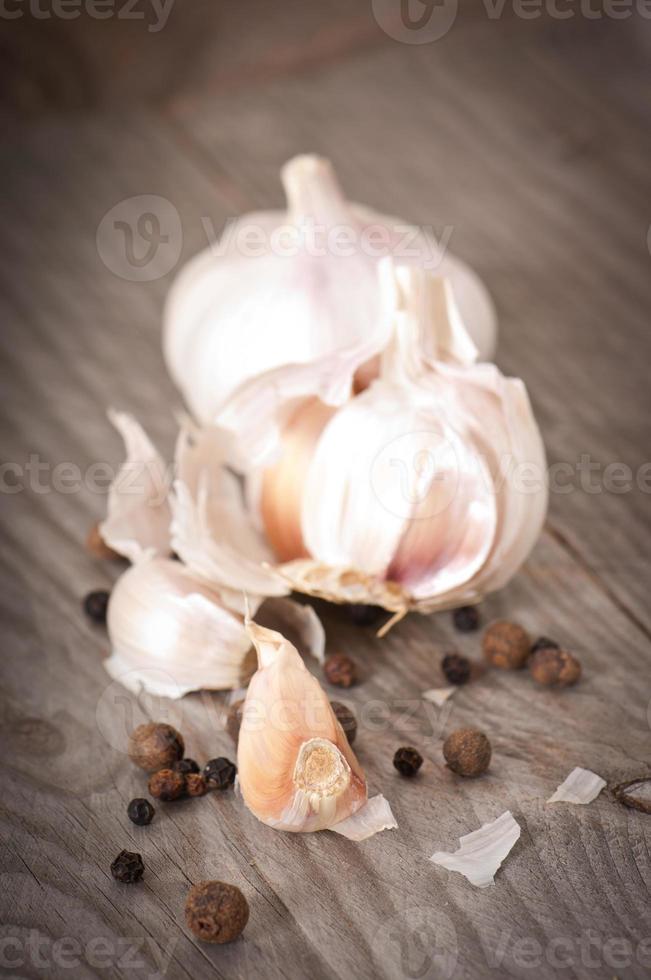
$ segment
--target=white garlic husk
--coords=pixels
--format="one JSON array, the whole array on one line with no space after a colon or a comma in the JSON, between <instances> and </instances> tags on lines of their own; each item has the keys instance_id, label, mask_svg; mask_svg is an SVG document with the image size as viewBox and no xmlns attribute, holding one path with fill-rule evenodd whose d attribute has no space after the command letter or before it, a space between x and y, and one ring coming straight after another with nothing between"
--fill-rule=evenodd
<instances>
[{"instance_id":1,"label":"white garlic husk","mask_svg":"<svg viewBox=\"0 0 651 980\"><path fill-rule=\"evenodd\" d=\"M308 671L297 651L280 633L249 622L247 627L258 654L258 669L250 681L243 709L238 745L238 775L241 792L247 806L260 821L279 830L301 832L329 829L357 813L367 803L367 788L364 774L320 684Z\"/></svg>"},{"instance_id":2,"label":"white garlic husk","mask_svg":"<svg viewBox=\"0 0 651 980\"><path fill-rule=\"evenodd\" d=\"M227 422L251 462L248 499L251 524L263 529L277 556L273 569L291 588L337 602L370 602L400 614L412 609L424 612L477 601L504 585L526 559L541 530L548 503L544 447L522 381L504 377L493 364L476 364L477 351L466 331L447 284L415 268L395 268L389 261L381 265L382 293L391 310L392 334L381 356L378 377L365 389L336 408L313 398L293 399L309 370L305 365L283 368L287 384L272 392L264 379L252 380L239 391L219 421Z\"/></svg>"},{"instance_id":3,"label":"white garlic husk","mask_svg":"<svg viewBox=\"0 0 651 980\"><path fill-rule=\"evenodd\" d=\"M298 156L283 166L282 177L288 204L287 210L247 214L227 227L220 242L195 257L179 275L168 296L164 318L164 351L168 368L198 421L210 425L230 396L246 381L289 364L310 364L350 351L362 353L357 378L364 385L377 374L376 358L387 339L376 282L377 264L383 256L393 255L402 262L430 269L447 278L482 358L489 358L494 351L496 328L494 308L486 289L473 271L438 244L430 233L345 200L329 162L316 156ZM346 398L350 380L339 366L337 380L325 398L335 404ZM255 235L257 248L246 248Z\"/></svg>"},{"instance_id":4,"label":"white garlic husk","mask_svg":"<svg viewBox=\"0 0 651 980\"><path fill-rule=\"evenodd\" d=\"M240 481L224 465L224 435L213 429L197 430L185 420L177 438L174 468L167 467L138 423L123 412L110 415L124 438L127 456L109 493L109 513L102 527L105 539L135 563L117 581L110 598L107 622L113 653L104 663L110 675L135 692L142 688L152 694L179 697L195 689L237 689L250 673L246 658L252 642L243 625L246 591L249 607L296 638L302 652L323 661L325 644L323 626L312 608L284 598L290 587L277 573L263 566L272 553L246 516ZM181 532L176 543L182 561L169 560L176 516L180 516ZM170 490L171 470L175 471L175 491Z\"/></svg>"},{"instance_id":5,"label":"white garlic husk","mask_svg":"<svg viewBox=\"0 0 651 980\"><path fill-rule=\"evenodd\" d=\"M106 517L98 528L103 540L117 553L135 562L147 551L167 556L171 551L169 531L171 516L169 497L171 472L145 432L136 420L126 413L109 410L109 419L123 438L126 457L109 489Z\"/></svg>"},{"instance_id":6,"label":"white garlic husk","mask_svg":"<svg viewBox=\"0 0 651 980\"><path fill-rule=\"evenodd\" d=\"M219 590L200 580L178 561L144 556L123 574L114 586L108 606L107 627L113 652L104 665L111 676L133 691L143 688L151 693L175 698L198 689L218 690L236 688L246 680L245 660L251 644L241 616L227 607Z\"/></svg>"}]
</instances>

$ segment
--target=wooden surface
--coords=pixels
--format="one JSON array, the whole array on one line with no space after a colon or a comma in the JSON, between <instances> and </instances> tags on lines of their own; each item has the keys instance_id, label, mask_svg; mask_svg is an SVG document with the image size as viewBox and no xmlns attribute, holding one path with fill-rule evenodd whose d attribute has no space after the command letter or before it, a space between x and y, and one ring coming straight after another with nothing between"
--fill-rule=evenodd
<instances>
[{"instance_id":1,"label":"wooden surface","mask_svg":"<svg viewBox=\"0 0 651 980\"><path fill-rule=\"evenodd\" d=\"M11 977L457 977L645 977L651 972L650 816L624 809L603 793L590 807L546 806L545 800L575 764L594 769L610 783L649 770L651 709L650 493L574 478L571 493L553 493L546 532L521 574L482 608L485 620L506 615L575 649L586 671L580 687L558 694L533 689L527 676L488 671L440 711L419 701L420 692L439 683L438 655L453 645L478 659L479 635L455 636L448 615L407 619L382 642L348 623L341 611L322 609L330 649L348 649L360 664L364 681L346 695L361 721L356 749L373 789L389 797L400 827L359 845L328 834L286 836L259 825L232 794L161 807L151 828L134 828L124 806L145 784L124 757L124 733L142 716L171 718L185 732L190 754L201 759L233 751L221 725L222 696L196 694L177 704L127 698L101 668L108 640L82 617L79 599L92 587L109 586L120 569L95 562L83 549L87 528L104 510L102 493L53 489L53 466L120 460L120 446L104 415L108 404L132 411L166 452L172 447L177 400L160 353L160 313L173 272L149 282L129 282L110 271L95 245L101 217L121 200L152 193L170 200L183 220L182 260L206 245L206 218L216 229L240 211L280 202L277 167L296 151L315 150L332 156L349 195L418 223L454 227L451 248L478 268L495 296L500 318L499 364L527 381L552 462L626 463L635 472L648 461L651 262L649 251L649 22L642 17L527 21L508 12L492 21L479 3L434 44L412 45L390 40L362 2L214 4L176 4L166 28L152 35L139 20L1 21L3 95L1 285L3 376L2 459L25 467L33 453L51 469L2 499L2 859L0 971ZM492 888L481 891L426 859L509 807L523 832ZM238 883L250 901L251 919L242 940L213 949L191 939L181 919L188 884L211 876ZM495 751L489 776L460 782L442 766L441 735L466 724L486 730ZM128 889L112 881L107 866L121 847L142 851L148 870L142 885ZM426 760L420 779L408 783L392 772L391 755L401 743L418 745Z\"/></svg>"}]
</instances>

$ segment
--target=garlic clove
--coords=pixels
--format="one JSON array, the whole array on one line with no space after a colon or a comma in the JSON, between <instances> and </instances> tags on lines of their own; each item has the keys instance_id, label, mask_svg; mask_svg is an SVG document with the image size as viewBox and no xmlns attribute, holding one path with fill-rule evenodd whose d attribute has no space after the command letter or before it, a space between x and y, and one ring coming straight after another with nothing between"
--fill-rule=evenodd
<instances>
[{"instance_id":1,"label":"garlic clove","mask_svg":"<svg viewBox=\"0 0 651 980\"><path fill-rule=\"evenodd\" d=\"M108 495L107 516L98 528L104 541L117 553L135 561L147 550L165 555L170 553L169 527L170 513L168 500L169 476L164 462L144 431L134 418L125 413L109 410L109 418L124 440L126 452L126 458L110 487Z\"/></svg>"},{"instance_id":2,"label":"garlic clove","mask_svg":"<svg viewBox=\"0 0 651 980\"><path fill-rule=\"evenodd\" d=\"M382 231L387 244L379 251L399 255L408 241L411 265L428 267L449 278L463 317L471 326L483 358L489 356L494 348L495 316L491 300L478 278L461 262L441 250L429 235L400 221L347 202L338 187L331 165L318 157L302 156L290 161L282 170L288 201L288 212L265 212L245 216L227 227L221 242L191 261L173 284L165 309L164 348L169 370L196 416L204 423L213 422L220 407L245 381L290 363L312 363L344 349L375 340L383 328L379 295L376 288L377 250L364 246L364 234L371 228ZM255 254L244 254L241 235L253 229L262 237ZM342 228L352 239L344 249L336 247L336 235Z\"/></svg>"},{"instance_id":3,"label":"garlic clove","mask_svg":"<svg viewBox=\"0 0 651 980\"><path fill-rule=\"evenodd\" d=\"M226 607L218 590L193 576L181 563L166 559L143 557L124 573L114 586L108 606L107 626L113 652L105 664L108 673L136 693L142 687L151 692L177 698L197 689L228 689L240 686L247 674L245 662L251 643L241 618Z\"/></svg>"},{"instance_id":4,"label":"garlic clove","mask_svg":"<svg viewBox=\"0 0 651 980\"><path fill-rule=\"evenodd\" d=\"M258 654L258 668L249 685L243 711L238 744L238 762L239 784L245 803L259 820L277 829L295 832L315 831L328 828L350 816L363 806L367 797L364 775L318 681L309 673L295 648L279 633L248 621L247 628Z\"/></svg>"}]
</instances>

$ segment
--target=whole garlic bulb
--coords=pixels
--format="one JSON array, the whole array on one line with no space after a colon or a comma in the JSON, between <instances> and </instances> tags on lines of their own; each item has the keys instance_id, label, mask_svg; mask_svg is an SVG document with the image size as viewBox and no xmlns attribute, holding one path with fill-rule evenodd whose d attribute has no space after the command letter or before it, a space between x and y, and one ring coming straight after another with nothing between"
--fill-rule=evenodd
<instances>
[{"instance_id":1,"label":"whole garlic bulb","mask_svg":"<svg viewBox=\"0 0 651 980\"><path fill-rule=\"evenodd\" d=\"M360 345L371 344L370 357L382 348L385 325L382 318L376 280L377 266L381 256L409 253L399 261L432 268L450 280L458 306L483 359L490 357L495 347L496 326L493 305L483 284L464 263L443 251L431 235L400 220L345 201L329 161L313 156L299 156L289 161L281 172L288 203L287 212L263 212L246 215L228 227L218 245L199 254L184 268L170 291L164 315L164 350L168 368L198 420L209 425L231 394L245 381L287 364L308 364ZM248 255L244 249L247 234L260 237L259 245ZM374 375L372 364L360 373L365 385Z\"/></svg>"},{"instance_id":2,"label":"whole garlic bulb","mask_svg":"<svg viewBox=\"0 0 651 980\"><path fill-rule=\"evenodd\" d=\"M359 764L321 686L308 671L295 648L280 633L249 622L247 628L258 653L258 669L251 680L243 708L238 745L238 778L244 801L258 819L279 830L302 832L330 829L359 811L367 802L366 780Z\"/></svg>"}]
</instances>

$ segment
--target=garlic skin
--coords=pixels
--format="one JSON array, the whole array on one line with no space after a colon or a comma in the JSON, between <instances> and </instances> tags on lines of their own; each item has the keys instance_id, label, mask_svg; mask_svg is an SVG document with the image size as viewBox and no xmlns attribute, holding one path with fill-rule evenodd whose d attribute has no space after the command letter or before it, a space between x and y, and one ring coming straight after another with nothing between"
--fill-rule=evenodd
<instances>
[{"instance_id":1,"label":"garlic skin","mask_svg":"<svg viewBox=\"0 0 651 980\"><path fill-rule=\"evenodd\" d=\"M377 266L382 255L406 255L399 260L418 267L428 267L447 278L482 358L491 357L495 346L496 324L493 304L483 284L464 263L443 251L430 235L397 219L348 202L340 190L330 162L310 155L292 158L281 170L288 206L286 212L261 212L245 215L227 229L218 245L199 254L181 271L168 296L164 316L164 352L169 371L198 421L210 425L232 394L246 381L289 364L311 365L350 350L363 351L358 378L364 386L376 375L373 359L382 348L386 331L376 284ZM240 235L254 228L264 240L259 254L247 255L241 250ZM346 378L340 374L330 397L346 399ZM351 235L344 248L336 246L339 232Z\"/></svg>"},{"instance_id":2,"label":"garlic skin","mask_svg":"<svg viewBox=\"0 0 651 980\"><path fill-rule=\"evenodd\" d=\"M106 519L99 525L98 530L105 543L116 552L132 561L151 551L164 555L170 554L169 526L171 515L168 497L169 477L164 461L142 428L132 416L111 409L108 414L110 420L123 438L126 454L126 458L109 489Z\"/></svg>"},{"instance_id":3,"label":"garlic skin","mask_svg":"<svg viewBox=\"0 0 651 980\"><path fill-rule=\"evenodd\" d=\"M476 364L477 351L464 327L448 284L415 268L395 267L389 260L380 265L381 286L392 331L379 358L378 376L368 387L336 408L306 396L306 365L283 367L284 384L270 385L268 376L245 384L219 418L246 449L251 467L248 497L252 523L263 526L277 556L276 571L291 588L335 602L370 603L402 615L411 608L424 612L472 603L504 585L526 559L540 532L547 508L546 462L542 441L522 381L504 377L493 364ZM533 473L537 483L531 488L521 486L520 473ZM323 362L310 368L317 379L322 376Z\"/></svg>"},{"instance_id":4,"label":"garlic skin","mask_svg":"<svg viewBox=\"0 0 651 980\"><path fill-rule=\"evenodd\" d=\"M226 607L219 591L198 579L179 562L145 556L124 573L113 588L108 606L107 626L113 654L103 663L110 675L135 693L143 686L149 693L175 698L197 689L228 689L240 686L246 678L245 660L252 643L241 618Z\"/></svg>"},{"instance_id":5,"label":"garlic skin","mask_svg":"<svg viewBox=\"0 0 651 980\"><path fill-rule=\"evenodd\" d=\"M331 828L359 811L367 801L366 780L358 762L320 684L308 671L294 646L281 634L248 621L247 630L258 654L258 668L249 685L242 715L238 746L238 773L240 790L247 806L261 822L280 830L295 832L309 832Z\"/></svg>"}]
</instances>

